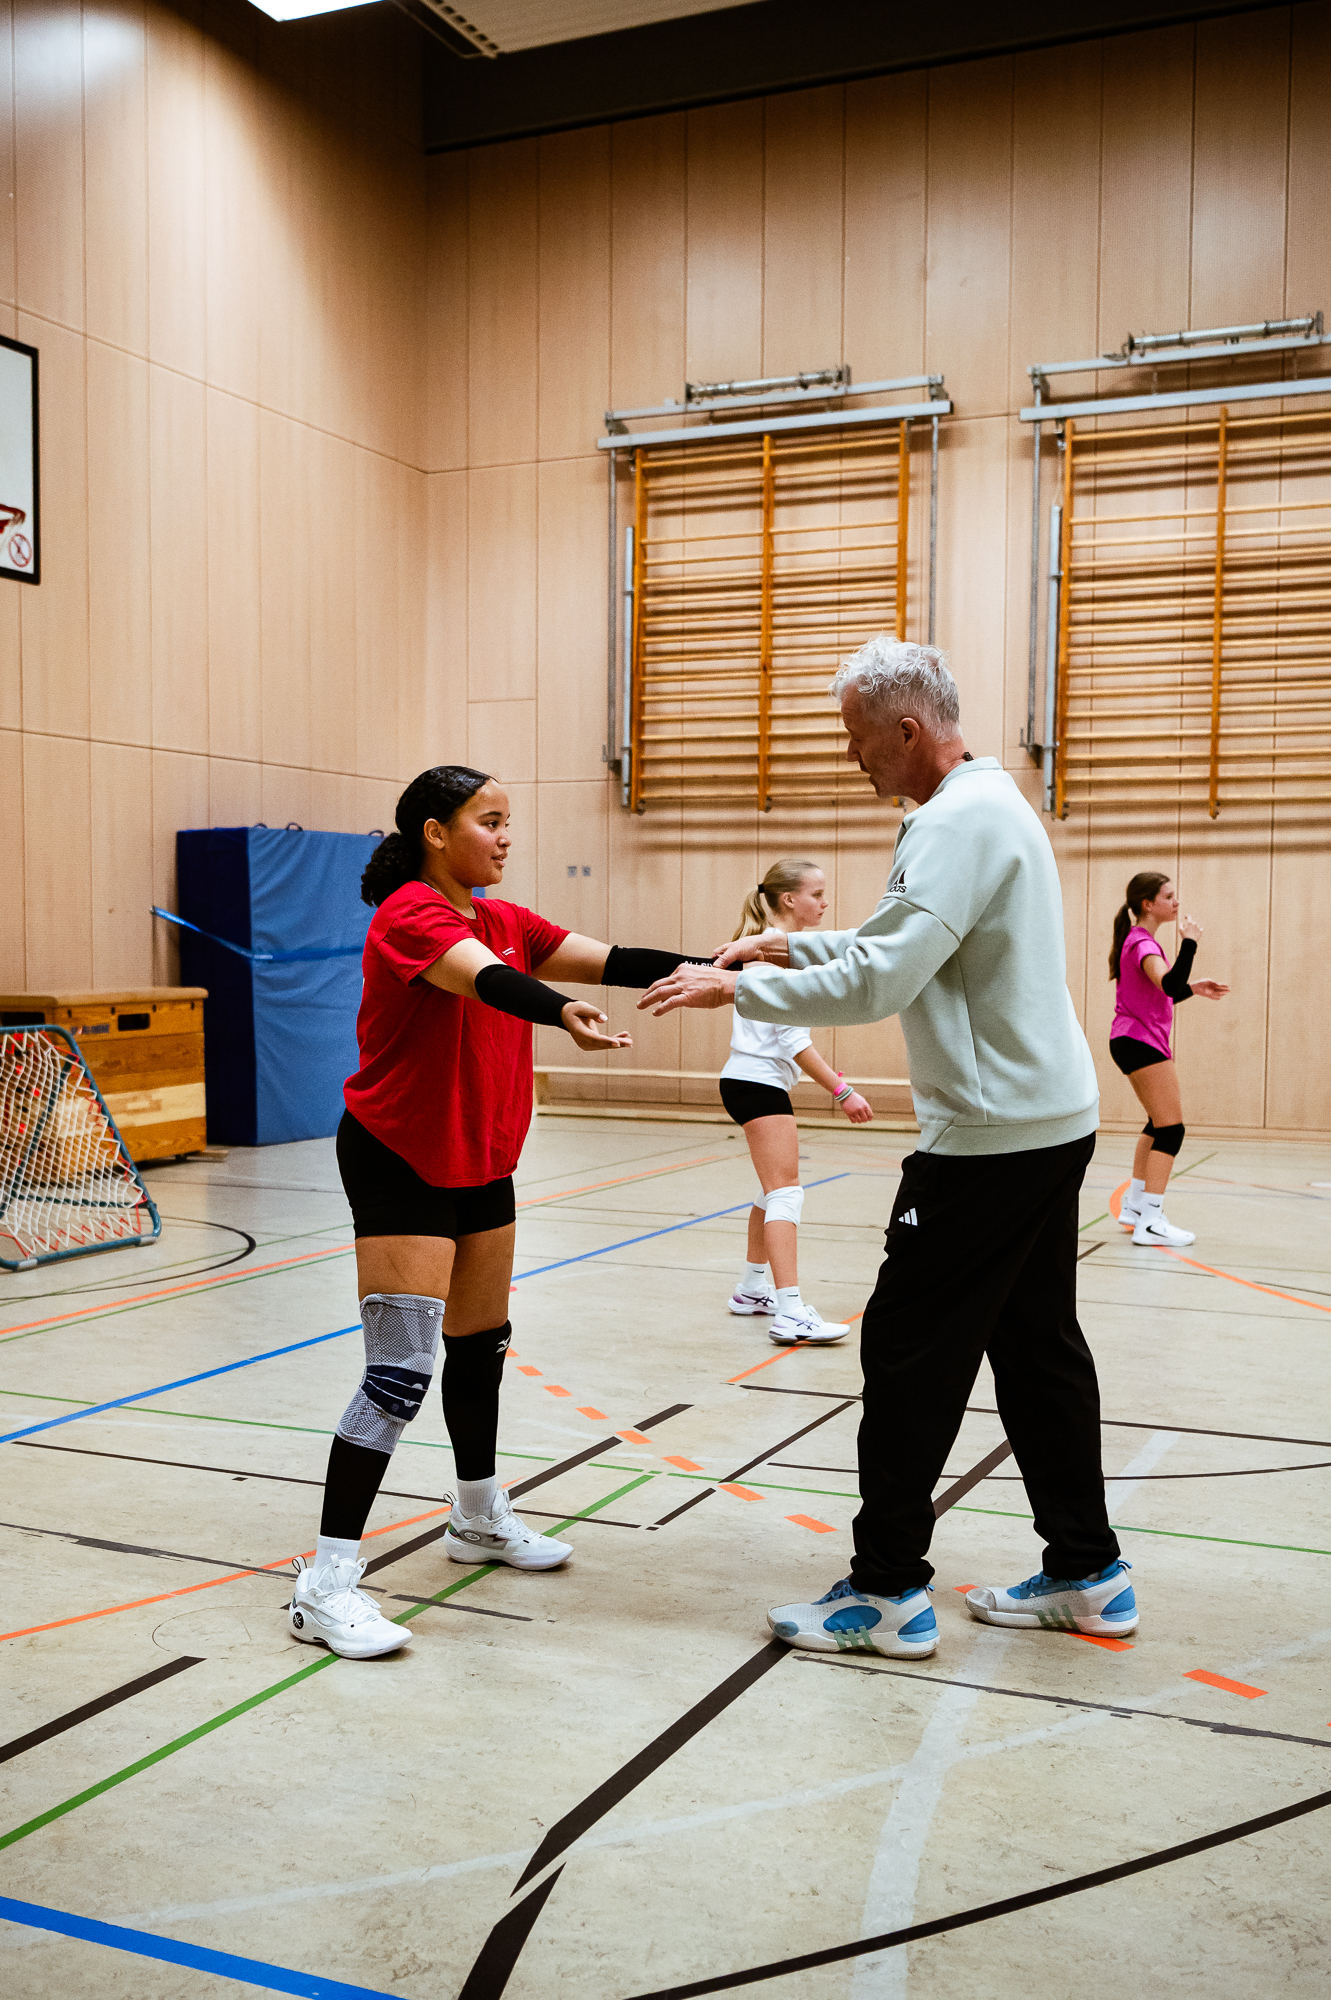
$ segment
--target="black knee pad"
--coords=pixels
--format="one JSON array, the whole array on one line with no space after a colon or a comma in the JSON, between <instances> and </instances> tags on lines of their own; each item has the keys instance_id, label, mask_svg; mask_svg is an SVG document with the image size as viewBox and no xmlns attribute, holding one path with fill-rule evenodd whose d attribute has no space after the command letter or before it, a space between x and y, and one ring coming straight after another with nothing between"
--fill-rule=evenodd
<instances>
[{"instance_id":1,"label":"black knee pad","mask_svg":"<svg viewBox=\"0 0 1331 2000\"><path fill-rule=\"evenodd\" d=\"M1152 1121L1149 1118L1143 1129L1142 1136L1154 1137L1156 1130Z\"/></svg>"},{"instance_id":2,"label":"black knee pad","mask_svg":"<svg viewBox=\"0 0 1331 2000\"><path fill-rule=\"evenodd\" d=\"M1159 1151L1172 1157L1177 1157L1183 1143L1186 1127L1181 1123L1154 1129L1152 1151Z\"/></svg>"},{"instance_id":3,"label":"black knee pad","mask_svg":"<svg viewBox=\"0 0 1331 2000\"><path fill-rule=\"evenodd\" d=\"M495 1392L502 1381L505 1358L511 1335L511 1322L505 1322L502 1326L468 1335L444 1335L444 1366L441 1379L441 1392L447 1394L475 1395Z\"/></svg>"}]
</instances>

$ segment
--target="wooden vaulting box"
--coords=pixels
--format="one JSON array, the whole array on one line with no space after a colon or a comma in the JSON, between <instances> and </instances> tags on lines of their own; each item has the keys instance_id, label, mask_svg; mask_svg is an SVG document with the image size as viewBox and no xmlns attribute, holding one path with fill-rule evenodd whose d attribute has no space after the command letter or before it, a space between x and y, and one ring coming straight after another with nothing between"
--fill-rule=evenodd
<instances>
[{"instance_id":1,"label":"wooden vaulting box","mask_svg":"<svg viewBox=\"0 0 1331 2000\"><path fill-rule=\"evenodd\" d=\"M104 992L0 994L0 1027L54 1024L73 1034L136 1163L198 1150L206 1145L203 1007L207 989L199 987L145 987Z\"/></svg>"}]
</instances>

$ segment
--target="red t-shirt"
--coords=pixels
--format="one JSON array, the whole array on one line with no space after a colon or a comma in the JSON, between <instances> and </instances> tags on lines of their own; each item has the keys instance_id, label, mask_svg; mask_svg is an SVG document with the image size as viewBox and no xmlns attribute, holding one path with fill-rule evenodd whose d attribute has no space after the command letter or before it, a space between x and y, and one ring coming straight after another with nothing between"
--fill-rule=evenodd
<instances>
[{"instance_id":1,"label":"red t-shirt","mask_svg":"<svg viewBox=\"0 0 1331 2000\"><path fill-rule=\"evenodd\" d=\"M420 977L424 970L464 939L481 942L508 966L529 974L557 950L569 933L531 911L504 901L477 898L474 918L463 918L439 891L417 879L387 896L370 923L363 954L363 994L356 1024L361 1066L343 1087L347 1109L371 1134L402 1157L433 1186L476 1187L513 1174L530 1122L532 1107L532 1025L477 1001L449 993Z\"/></svg>"}]
</instances>

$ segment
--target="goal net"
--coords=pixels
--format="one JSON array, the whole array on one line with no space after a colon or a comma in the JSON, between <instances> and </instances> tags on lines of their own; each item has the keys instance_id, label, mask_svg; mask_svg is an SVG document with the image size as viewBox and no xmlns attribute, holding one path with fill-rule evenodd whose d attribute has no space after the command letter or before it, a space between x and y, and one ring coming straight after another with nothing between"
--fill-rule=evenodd
<instances>
[{"instance_id":1,"label":"goal net","mask_svg":"<svg viewBox=\"0 0 1331 2000\"><path fill-rule=\"evenodd\" d=\"M64 1029L48 1026L0 1030L0 1269L25 1269L50 1260L153 1239L161 1232L157 1211L73 1039Z\"/></svg>"}]
</instances>

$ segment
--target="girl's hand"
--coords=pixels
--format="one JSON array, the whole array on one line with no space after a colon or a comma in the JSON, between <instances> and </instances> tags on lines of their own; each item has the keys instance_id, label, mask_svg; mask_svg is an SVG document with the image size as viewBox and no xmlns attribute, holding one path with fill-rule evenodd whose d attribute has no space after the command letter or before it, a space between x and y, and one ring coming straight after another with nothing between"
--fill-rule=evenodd
<instances>
[{"instance_id":1,"label":"girl's hand","mask_svg":"<svg viewBox=\"0 0 1331 2000\"><path fill-rule=\"evenodd\" d=\"M784 968L789 966L788 941L787 934L779 928L773 927L761 933L738 939L723 947L715 954L714 963L719 967L727 968L757 961L775 964Z\"/></svg>"},{"instance_id":2,"label":"girl's hand","mask_svg":"<svg viewBox=\"0 0 1331 2000\"><path fill-rule=\"evenodd\" d=\"M873 1111L865 1097L858 1092L854 1092L844 1103L842 1107L850 1121L855 1124L866 1124L872 1121Z\"/></svg>"},{"instance_id":3,"label":"girl's hand","mask_svg":"<svg viewBox=\"0 0 1331 2000\"><path fill-rule=\"evenodd\" d=\"M1191 992L1195 996L1216 1000L1226 996L1230 990L1229 985L1210 979L1190 981Z\"/></svg>"},{"instance_id":4,"label":"girl's hand","mask_svg":"<svg viewBox=\"0 0 1331 2000\"><path fill-rule=\"evenodd\" d=\"M631 1036L626 1033L611 1035L600 1032L597 1024L606 1022L607 1016L591 1002L574 1000L568 1003L561 1011L561 1021L577 1048L585 1052L593 1052L631 1048L632 1044Z\"/></svg>"},{"instance_id":5,"label":"girl's hand","mask_svg":"<svg viewBox=\"0 0 1331 2000\"><path fill-rule=\"evenodd\" d=\"M1194 919L1187 915L1179 917L1177 928L1180 937L1199 941L1203 934L1203 927ZM1193 987L1194 992L1198 990L1194 982Z\"/></svg>"}]
</instances>

